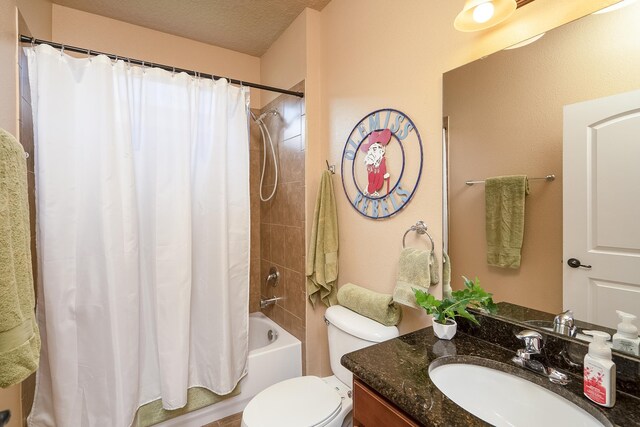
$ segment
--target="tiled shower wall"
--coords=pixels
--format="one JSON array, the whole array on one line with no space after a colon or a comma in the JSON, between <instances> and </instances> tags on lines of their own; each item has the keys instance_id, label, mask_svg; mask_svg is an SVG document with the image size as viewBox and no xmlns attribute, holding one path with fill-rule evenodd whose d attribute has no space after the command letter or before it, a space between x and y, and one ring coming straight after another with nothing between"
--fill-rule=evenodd
<instances>
[{"instance_id":1,"label":"tiled shower wall","mask_svg":"<svg viewBox=\"0 0 640 427\"><path fill-rule=\"evenodd\" d=\"M269 115L265 120L274 143L278 162L278 184L274 198L267 202L260 202L260 264L259 285L252 282L252 288L260 285L260 294L262 298L283 297L278 303L263 310L265 314L302 341L303 367L304 373L305 347L305 311L306 305L305 270L305 143L304 139L305 119L304 100L293 96L281 95L262 109L262 113L274 108L279 112L279 116ZM271 157L271 148L267 144L267 165L263 185L263 194L266 198L273 189L275 170ZM269 270L273 265L280 271L280 280L276 287L265 285L265 279ZM304 82L300 82L293 90L304 92ZM259 129L256 128L260 149L262 149L262 141ZM261 157L258 163L258 182L262 163Z\"/></svg>"}]
</instances>

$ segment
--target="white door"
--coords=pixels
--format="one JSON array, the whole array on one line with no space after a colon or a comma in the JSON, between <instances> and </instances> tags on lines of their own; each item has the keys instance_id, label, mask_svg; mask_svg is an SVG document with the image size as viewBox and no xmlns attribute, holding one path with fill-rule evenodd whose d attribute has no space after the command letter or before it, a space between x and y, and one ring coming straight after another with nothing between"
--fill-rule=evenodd
<instances>
[{"instance_id":1,"label":"white door","mask_svg":"<svg viewBox=\"0 0 640 427\"><path fill-rule=\"evenodd\" d=\"M577 319L614 328L619 323L615 309L630 312L640 317L640 90L570 105L564 107L563 188L563 255L564 260L563 295L564 308L573 310ZM567 262L572 258L580 263L591 267L570 267Z\"/></svg>"}]
</instances>

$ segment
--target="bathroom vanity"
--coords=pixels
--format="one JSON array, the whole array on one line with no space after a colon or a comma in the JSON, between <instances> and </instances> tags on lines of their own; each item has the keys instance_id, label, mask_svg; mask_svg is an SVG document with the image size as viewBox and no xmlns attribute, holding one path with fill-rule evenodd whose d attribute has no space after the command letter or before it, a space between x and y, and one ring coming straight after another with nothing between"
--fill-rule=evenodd
<instances>
[{"instance_id":1,"label":"bathroom vanity","mask_svg":"<svg viewBox=\"0 0 640 427\"><path fill-rule=\"evenodd\" d=\"M485 367L506 373L542 387L563 398L566 405L581 408L603 426L640 426L640 394L637 389L640 364L632 360L619 360L623 372L619 372L617 403L613 408L605 409L591 403L582 393L583 382L580 367L560 366L559 358L549 357L550 363L568 374L570 381L567 385L554 384L544 377L516 365L511 361L521 344L514 336L514 331L521 330L523 326L517 322L511 323L479 315L480 327L461 321L459 333L450 341L438 340L430 327L342 356L341 363L354 373L354 425L367 427L383 425L387 427L424 425L429 426L484 426L490 424L468 412L443 393L433 382L429 373L430 369L453 363ZM549 335L543 335L549 353L560 353L564 350L579 357L582 353L584 344ZM494 385L486 390L486 395L495 395L499 390ZM528 393L526 398L515 396L514 402L530 399ZM469 386L462 380L457 386L464 388ZM540 415L548 411L547 406L540 408Z\"/></svg>"}]
</instances>

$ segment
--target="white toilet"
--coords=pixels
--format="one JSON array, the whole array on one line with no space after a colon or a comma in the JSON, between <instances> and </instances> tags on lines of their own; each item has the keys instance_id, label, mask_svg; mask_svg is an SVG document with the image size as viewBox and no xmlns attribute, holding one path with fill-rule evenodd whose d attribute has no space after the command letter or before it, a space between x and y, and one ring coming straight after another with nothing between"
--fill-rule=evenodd
<instances>
[{"instance_id":1,"label":"white toilet","mask_svg":"<svg viewBox=\"0 0 640 427\"><path fill-rule=\"evenodd\" d=\"M326 311L325 317L328 327L328 338L331 368L334 375L324 378L313 376L297 377L274 384L256 395L248 404L243 412L242 427L346 427L351 426L352 397L351 399L352 374L340 364L340 359L344 354L399 336L398 329L394 326L388 327L341 306L331 306Z\"/></svg>"}]
</instances>

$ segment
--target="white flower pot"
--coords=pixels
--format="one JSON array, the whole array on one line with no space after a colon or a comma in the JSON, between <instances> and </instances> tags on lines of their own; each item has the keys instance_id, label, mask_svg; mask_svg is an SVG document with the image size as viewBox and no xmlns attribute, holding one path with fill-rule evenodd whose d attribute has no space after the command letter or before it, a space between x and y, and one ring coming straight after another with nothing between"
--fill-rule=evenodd
<instances>
[{"instance_id":1,"label":"white flower pot","mask_svg":"<svg viewBox=\"0 0 640 427\"><path fill-rule=\"evenodd\" d=\"M435 336L441 339L450 340L454 337L457 331L457 324L455 320L447 319L447 324L441 324L433 321L433 328Z\"/></svg>"}]
</instances>

